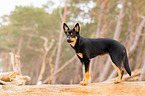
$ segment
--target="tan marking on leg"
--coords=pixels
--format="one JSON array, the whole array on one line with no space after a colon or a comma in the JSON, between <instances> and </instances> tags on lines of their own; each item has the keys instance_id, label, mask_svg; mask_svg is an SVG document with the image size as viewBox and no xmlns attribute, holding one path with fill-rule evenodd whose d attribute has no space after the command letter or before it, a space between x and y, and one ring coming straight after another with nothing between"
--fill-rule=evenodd
<instances>
[{"instance_id":1,"label":"tan marking on leg","mask_svg":"<svg viewBox=\"0 0 145 96\"><path fill-rule=\"evenodd\" d=\"M85 74L85 65L83 65L83 77Z\"/></svg>"},{"instance_id":2,"label":"tan marking on leg","mask_svg":"<svg viewBox=\"0 0 145 96\"><path fill-rule=\"evenodd\" d=\"M81 58L83 58L83 54L81 53L77 53L77 55Z\"/></svg>"},{"instance_id":3,"label":"tan marking on leg","mask_svg":"<svg viewBox=\"0 0 145 96\"><path fill-rule=\"evenodd\" d=\"M121 71L125 71L124 70L121 65Z\"/></svg>"},{"instance_id":4,"label":"tan marking on leg","mask_svg":"<svg viewBox=\"0 0 145 96\"><path fill-rule=\"evenodd\" d=\"M83 64L83 76L84 76L82 81L80 83L82 86L87 85L89 80L90 74L89 73L89 69L85 74L85 66Z\"/></svg>"},{"instance_id":5,"label":"tan marking on leg","mask_svg":"<svg viewBox=\"0 0 145 96\"><path fill-rule=\"evenodd\" d=\"M117 70L118 74L118 78L117 79L114 83L116 84L121 82L121 75L122 77L121 70L112 62L113 67Z\"/></svg>"},{"instance_id":6,"label":"tan marking on leg","mask_svg":"<svg viewBox=\"0 0 145 96\"><path fill-rule=\"evenodd\" d=\"M89 77L90 77L89 71L85 73L85 78L87 82L89 81Z\"/></svg>"},{"instance_id":7,"label":"tan marking on leg","mask_svg":"<svg viewBox=\"0 0 145 96\"><path fill-rule=\"evenodd\" d=\"M70 44L74 47L76 43L77 39L77 37L74 38L70 37L70 40L74 42L68 43Z\"/></svg>"}]
</instances>

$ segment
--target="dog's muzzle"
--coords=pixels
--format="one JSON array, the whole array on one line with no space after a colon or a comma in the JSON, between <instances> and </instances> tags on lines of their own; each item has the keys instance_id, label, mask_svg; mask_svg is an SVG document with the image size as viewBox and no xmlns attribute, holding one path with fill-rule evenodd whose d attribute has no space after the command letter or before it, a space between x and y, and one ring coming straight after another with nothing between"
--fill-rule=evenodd
<instances>
[{"instance_id":1,"label":"dog's muzzle","mask_svg":"<svg viewBox=\"0 0 145 96\"><path fill-rule=\"evenodd\" d=\"M72 41L71 41L68 37L67 40L68 43L74 42Z\"/></svg>"}]
</instances>

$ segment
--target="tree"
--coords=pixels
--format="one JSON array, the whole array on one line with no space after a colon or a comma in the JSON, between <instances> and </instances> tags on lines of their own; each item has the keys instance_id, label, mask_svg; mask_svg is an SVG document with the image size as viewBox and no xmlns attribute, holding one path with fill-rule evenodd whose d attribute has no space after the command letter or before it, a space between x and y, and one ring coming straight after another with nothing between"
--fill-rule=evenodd
<instances>
[{"instance_id":1,"label":"tree","mask_svg":"<svg viewBox=\"0 0 145 96\"><path fill-rule=\"evenodd\" d=\"M145 49L144 20L143 18L145 15L144 7L145 1L143 0L89 0L77 1L79 0L67 0L67 10L66 12L65 2L61 2L62 5L61 8L55 8L50 12L46 12L53 6L53 1L49 0L49 2L42 7L44 8L34 8L33 6L25 7L20 6L15 8L15 9L11 14L7 16L3 16L2 19L5 24L2 23L0 29L0 55L1 67L4 71L8 71L12 70L12 66L9 63L9 52L19 53L21 57L21 64L22 74L28 75L33 79L27 84L36 84L36 80L40 80L44 83L51 82L53 78L53 83L68 83L73 82L77 83L81 80L82 76L81 63L76 59L74 52L66 41L66 37L63 38L62 24L65 22L71 27L77 22L81 24L81 30L80 32L81 36L88 38L94 38L98 37L107 38L112 38L117 40L123 44L126 48L128 52L130 65L132 71L140 68L143 64L143 53ZM115 72L113 69L107 56L96 57L98 58L92 60L91 64L92 66L91 68L92 82L96 82L108 79L116 76ZM52 48L47 52L43 46L44 40L40 37L44 37L48 39L47 46L51 45L52 38L54 40ZM121 6L123 2L124 6ZM38 78L42 76L44 78ZM55 66L55 71L53 70ZM41 70L41 68L46 70ZM44 61L44 63L41 62Z\"/></svg>"}]
</instances>

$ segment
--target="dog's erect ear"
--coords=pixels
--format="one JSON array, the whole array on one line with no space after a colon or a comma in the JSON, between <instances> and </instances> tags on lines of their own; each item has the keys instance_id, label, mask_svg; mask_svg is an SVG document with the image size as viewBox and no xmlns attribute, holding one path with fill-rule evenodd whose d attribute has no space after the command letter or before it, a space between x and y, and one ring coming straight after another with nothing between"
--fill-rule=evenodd
<instances>
[{"instance_id":1,"label":"dog's erect ear","mask_svg":"<svg viewBox=\"0 0 145 96\"><path fill-rule=\"evenodd\" d=\"M64 32L66 33L69 29L69 28L65 22L63 25Z\"/></svg>"},{"instance_id":2,"label":"dog's erect ear","mask_svg":"<svg viewBox=\"0 0 145 96\"><path fill-rule=\"evenodd\" d=\"M75 31L76 32L80 33L79 32L80 30L79 23L76 23L75 27L73 28Z\"/></svg>"}]
</instances>

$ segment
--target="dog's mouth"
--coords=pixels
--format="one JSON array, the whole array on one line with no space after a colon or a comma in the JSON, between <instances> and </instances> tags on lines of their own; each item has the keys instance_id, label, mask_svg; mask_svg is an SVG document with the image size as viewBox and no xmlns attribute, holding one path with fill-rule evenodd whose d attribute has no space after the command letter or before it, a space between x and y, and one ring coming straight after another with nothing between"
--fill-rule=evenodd
<instances>
[{"instance_id":1,"label":"dog's mouth","mask_svg":"<svg viewBox=\"0 0 145 96\"><path fill-rule=\"evenodd\" d=\"M67 38L67 42L70 43L76 42L77 41L77 37L72 38L74 37L69 37L71 38Z\"/></svg>"},{"instance_id":2,"label":"dog's mouth","mask_svg":"<svg viewBox=\"0 0 145 96\"><path fill-rule=\"evenodd\" d=\"M72 43L74 41L68 40L67 41L68 43Z\"/></svg>"}]
</instances>

